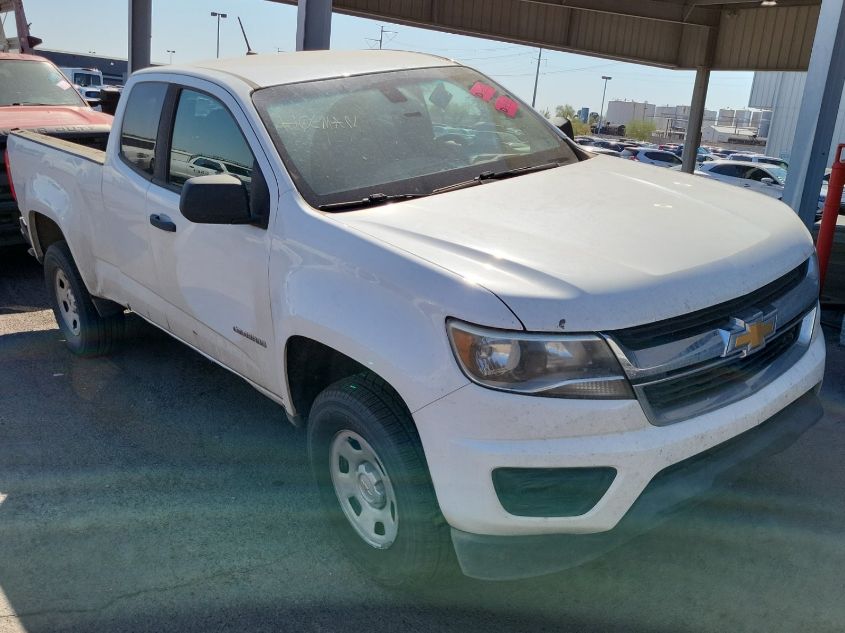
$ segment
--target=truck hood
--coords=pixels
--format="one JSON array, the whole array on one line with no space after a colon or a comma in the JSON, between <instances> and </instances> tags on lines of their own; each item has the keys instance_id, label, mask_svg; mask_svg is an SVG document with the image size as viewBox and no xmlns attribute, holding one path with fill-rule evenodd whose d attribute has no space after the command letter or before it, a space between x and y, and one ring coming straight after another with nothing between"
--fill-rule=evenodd
<instances>
[{"instance_id":1,"label":"truck hood","mask_svg":"<svg viewBox=\"0 0 845 633\"><path fill-rule=\"evenodd\" d=\"M16 128L41 130L54 130L58 128L74 128L79 127L81 131L104 126L109 129L113 120L112 116L98 112L90 108L71 106L8 106L0 108L0 134L7 135L10 130Z\"/></svg>"},{"instance_id":2,"label":"truck hood","mask_svg":"<svg viewBox=\"0 0 845 633\"><path fill-rule=\"evenodd\" d=\"M810 236L795 214L782 203L762 195L706 179L617 159L599 156L580 163L415 200L335 215L338 221L449 270L495 293L531 331L559 331L563 319L566 331L605 331L648 323L707 307L745 294L781 276L807 259L814 250Z\"/></svg>"}]
</instances>

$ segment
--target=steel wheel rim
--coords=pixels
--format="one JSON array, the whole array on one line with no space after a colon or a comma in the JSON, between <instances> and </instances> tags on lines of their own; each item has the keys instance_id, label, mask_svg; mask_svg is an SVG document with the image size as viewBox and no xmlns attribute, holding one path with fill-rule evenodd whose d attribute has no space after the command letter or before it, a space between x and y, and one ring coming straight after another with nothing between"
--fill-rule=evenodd
<instances>
[{"instance_id":1,"label":"steel wheel rim","mask_svg":"<svg viewBox=\"0 0 845 633\"><path fill-rule=\"evenodd\" d=\"M390 478L373 448L361 435L349 430L343 430L336 434L332 441L330 449L330 473L335 494L348 521L362 539L375 549L387 549L393 544L397 536L399 517L395 491Z\"/></svg>"},{"instance_id":2,"label":"steel wheel rim","mask_svg":"<svg viewBox=\"0 0 845 633\"><path fill-rule=\"evenodd\" d=\"M77 337L80 333L81 329L76 299L69 281L63 270L57 268L54 280L55 292L58 305L58 311L67 328Z\"/></svg>"}]
</instances>

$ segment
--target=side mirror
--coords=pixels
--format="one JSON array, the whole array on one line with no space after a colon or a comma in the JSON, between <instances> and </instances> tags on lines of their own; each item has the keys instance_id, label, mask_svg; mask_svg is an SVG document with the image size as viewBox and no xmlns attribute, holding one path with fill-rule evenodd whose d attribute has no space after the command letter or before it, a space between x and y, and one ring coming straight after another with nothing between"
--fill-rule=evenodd
<instances>
[{"instance_id":1,"label":"side mirror","mask_svg":"<svg viewBox=\"0 0 845 633\"><path fill-rule=\"evenodd\" d=\"M761 183L768 185L772 185L774 184L774 180L772 178L768 177L763 177L765 178L761 178Z\"/></svg>"},{"instance_id":2,"label":"side mirror","mask_svg":"<svg viewBox=\"0 0 845 633\"><path fill-rule=\"evenodd\" d=\"M181 194L179 207L183 216L191 222L207 224L247 224L253 222L246 185L241 180L229 174L217 174L190 178L184 183Z\"/></svg>"},{"instance_id":3,"label":"side mirror","mask_svg":"<svg viewBox=\"0 0 845 633\"><path fill-rule=\"evenodd\" d=\"M119 100L121 96L121 91L114 88L107 87L100 91L100 104L102 112L107 114L114 115L116 111Z\"/></svg>"}]
</instances>

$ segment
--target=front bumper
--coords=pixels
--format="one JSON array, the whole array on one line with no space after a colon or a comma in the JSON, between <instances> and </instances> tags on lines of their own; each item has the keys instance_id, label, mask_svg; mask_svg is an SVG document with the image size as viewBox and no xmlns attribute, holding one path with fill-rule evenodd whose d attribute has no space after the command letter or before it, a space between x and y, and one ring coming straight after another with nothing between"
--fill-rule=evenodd
<instances>
[{"instance_id":1,"label":"front bumper","mask_svg":"<svg viewBox=\"0 0 845 633\"><path fill-rule=\"evenodd\" d=\"M637 400L571 400L522 396L493 391L474 385L466 386L414 413L439 503L445 519L456 532L455 543L460 557L463 544L474 540L464 535L513 538L543 535L588 535L610 531L626 516L657 475L669 467L706 452L754 428L778 414L821 382L824 373L825 351L823 337L817 336L805 353L789 370L749 397L709 413L661 428L650 424ZM580 468L606 467L615 469L617 474L610 487L593 508L580 516L516 516L507 512L500 502L492 483L492 472L498 468Z\"/></svg>"},{"instance_id":2,"label":"front bumper","mask_svg":"<svg viewBox=\"0 0 845 633\"><path fill-rule=\"evenodd\" d=\"M664 469L650 482L620 523L612 531L585 535L562 534L522 536L500 536L478 535L452 529L452 539L460 565L467 576L488 580L500 580L530 577L559 571L582 564L603 554L651 528L691 498L701 497L717 483L736 477L755 460L785 450L822 417L822 408L816 396L809 392L762 424L706 452Z\"/></svg>"}]
</instances>

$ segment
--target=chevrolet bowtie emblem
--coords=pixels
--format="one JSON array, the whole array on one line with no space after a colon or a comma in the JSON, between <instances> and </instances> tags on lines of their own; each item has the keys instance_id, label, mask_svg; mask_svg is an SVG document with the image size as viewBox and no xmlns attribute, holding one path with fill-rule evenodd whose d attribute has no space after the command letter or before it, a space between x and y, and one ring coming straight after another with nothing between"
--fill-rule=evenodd
<instances>
[{"instance_id":1,"label":"chevrolet bowtie emblem","mask_svg":"<svg viewBox=\"0 0 845 633\"><path fill-rule=\"evenodd\" d=\"M767 339L776 331L777 321L777 312L772 312L764 316L761 312L751 318L745 320L736 318L732 319L732 327L728 330L722 330L723 338L727 339L723 356L729 356L739 352L741 357L746 356L763 348Z\"/></svg>"}]
</instances>

